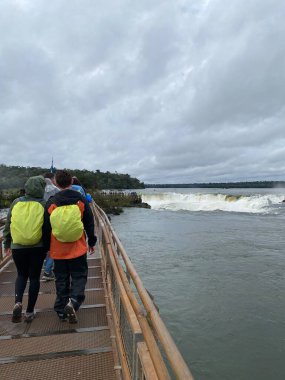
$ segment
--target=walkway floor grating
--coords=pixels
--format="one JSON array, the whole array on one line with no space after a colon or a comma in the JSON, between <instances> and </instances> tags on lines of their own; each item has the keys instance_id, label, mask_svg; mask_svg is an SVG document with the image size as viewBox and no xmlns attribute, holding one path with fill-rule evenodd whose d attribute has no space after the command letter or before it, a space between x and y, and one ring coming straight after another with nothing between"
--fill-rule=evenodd
<instances>
[{"instance_id":1,"label":"walkway floor grating","mask_svg":"<svg viewBox=\"0 0 285 380\"><path fill-rule=\"evenodd\" d=\"M36 305L37 315L30 325L23 322L16 324L11 323L11 314L14 303L14 283L16 276L15 265L11 262L0 274L0 377L6 380L26 380L30 379L37 380L53 379L57 380L74 379L111 380L115 378L113 354L109 328L106 315L105 298L100 266L101 262L99 258L88 257L89 268L86 296L85 301L78 313L78 324L72 324L59 321L56 314L53 310L53 305L55 298L55 285L53 281L47 282L42 281L39 297ZM27 296L24 296L24 308L27 302ZM27 283L26 293L29 288Z\"/></svg>"}]
</instances>

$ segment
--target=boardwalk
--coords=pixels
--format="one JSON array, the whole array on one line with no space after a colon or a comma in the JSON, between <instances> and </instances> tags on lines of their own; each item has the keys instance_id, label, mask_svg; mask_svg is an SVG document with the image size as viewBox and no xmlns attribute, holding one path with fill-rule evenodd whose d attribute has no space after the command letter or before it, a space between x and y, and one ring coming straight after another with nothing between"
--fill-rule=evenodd
<instances>
[{"instance_id":1,"label":"boardwalk","mask_svg":"<svg viewBox=\"0 0 285 380\"><path fill-rule=\"evenodd\" d=\"M40 294L36 306L37 314L35 320L31 324L24 323L12 324L11 319L11 313L14 303L14 283L16 276L16 270L14 264L10 263L0 274L0 380L23 380L30 379L34 380L57 379L100 379L104 380L115 379L114 365L112 345L106 313L105 296L101 272L101 259L89 256L88 260L89 266L88 280L86 291L86 299L81 309L78 313L79 322L75 325L59 321L56 314L53 310L53 305L55 298L55 286L53 281L41 282ZM26 294L23 301L24 307L28 303Z\"/></svg>"},{"instance_id":2,"label":"boardwalk","mask_svg":"<svg viewBox=\"0 0 285 380\"><path fill-rule=\"evenodd\" d=\"M29 324L24 323L12 324L11 319L14 302L14 285L17 271L12 261L7 263L7 258L3 257L0 244L0 313L0 380L45 380L49 379L62 380L68 379L95 380L169 380L173 378L181 380L193 380L191 373L163 322L149 293L144 286L105 213L96 204L92 205L98 239L96 256L88 256L89 268L85 302L77 314L79 321L76 325L59 321L53 307L55 296L55 282L41 282L40 294L36 305L37 317ZM25 308L27 301L26 294L23 303Z\"/></svg>"}]
</instances>

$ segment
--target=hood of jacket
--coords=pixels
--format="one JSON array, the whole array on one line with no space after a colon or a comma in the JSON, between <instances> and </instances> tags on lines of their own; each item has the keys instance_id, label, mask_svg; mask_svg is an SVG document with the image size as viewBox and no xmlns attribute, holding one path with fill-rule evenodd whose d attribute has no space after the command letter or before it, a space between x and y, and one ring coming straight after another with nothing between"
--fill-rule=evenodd
<instances>
[{"instance_id":1,"label":"hood of jacket","mask_svg":"<svg viewBox=\"0 0 285 380\"><path fill-rule=\"evenodd\" d=\"M43 198L44 193L45 189L46 183L43 177L41 176L33 176L28 179L25 185L25 195L33 198Z\"/></svg>"},{"instance_id":2,"label":"hood of jacket","mask_svg":"<svg viewBox=\"0 0 285 380\"><path fill-rule=\"evenodd\" d=\"M82 195L77 191L76 191L69 188L67 189L61 190L61 191L54 195L53 199L52 197L53 203L54 203L58 206L62 206L66 205L75 204L79 201L82 200L80 201L84 202L84 199Z\"/></svg>"},{"instance_id":3,"label":"hood of jacket","mask_svg":"<svg viewBox=\"0 0 285 380\"><path fill-rule=\"evenodd\" d=\"M58 192L60 191L53 183L49 178L45 178L46 185L44 195L44 200L48 200L51 196L53 196Z\"/></svg>"},{"instance_id":4,"label":"hood of jacket","mask_svg":"<svg viewBox=\"0 0 285 380\"><path fill-rule=\"evenodd\" d=\"M44 179L46 183L46 185L50 185L54 186L53 183L50 178L44 178Z\"/></svg>"}]
</instances>

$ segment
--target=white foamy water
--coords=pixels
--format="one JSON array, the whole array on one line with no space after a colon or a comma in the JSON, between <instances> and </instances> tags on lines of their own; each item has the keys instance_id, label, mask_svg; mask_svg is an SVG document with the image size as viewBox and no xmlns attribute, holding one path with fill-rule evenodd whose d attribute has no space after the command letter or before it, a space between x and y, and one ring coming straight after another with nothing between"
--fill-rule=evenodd
<instances>
[{"instance_id":1,"label":"white foamy water","mask_svg":"<svg viewBox=\"0 0 285 380\"><path fill-rule=\"evenodd\" d=\"M274 211L278 205L282 206L282 201L284 200L284 196L279 194L265 194L243 195L235 195L216 193L190 193L168 192L160 192L162 193L148 194L142 194L142 201L148 203L152 209L162 209L176 211L182 210L191 211L215 211L217 210L229 212L260 213L268 213Z\"/></svg>"}]
</instances>

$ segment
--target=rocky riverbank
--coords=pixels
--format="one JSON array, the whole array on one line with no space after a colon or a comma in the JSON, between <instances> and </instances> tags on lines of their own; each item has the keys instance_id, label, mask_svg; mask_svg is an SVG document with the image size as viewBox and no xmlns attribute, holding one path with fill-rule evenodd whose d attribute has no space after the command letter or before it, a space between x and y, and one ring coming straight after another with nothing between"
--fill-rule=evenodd
<instances>
[{"instance_id":1,"label":"rocky riverbank","mask_svg":"<svg viewBox=\"0 0 285 380\"><path fill-rule=\"evenodd\" d=\"M108 191L109 192L101 191L91 192L91 196L98 205L100 207L108 214L118 215L122 212L124 207L150 208L152 207L146 203L142 202L141 196L135 192L131 192L115 191L116 192Z\"/></svg>"}]
</instances>

